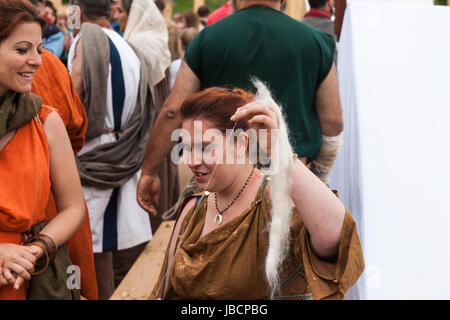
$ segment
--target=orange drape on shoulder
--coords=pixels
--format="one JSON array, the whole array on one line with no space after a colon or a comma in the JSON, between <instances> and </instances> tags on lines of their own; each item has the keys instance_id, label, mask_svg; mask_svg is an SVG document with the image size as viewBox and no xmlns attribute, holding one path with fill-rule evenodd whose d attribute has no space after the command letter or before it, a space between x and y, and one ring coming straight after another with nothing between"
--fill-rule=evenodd
<instances>
[{"instance_id":1,"label":"orange drape on shoulder","mask_svg":"<svg viewBox=\"0 0 450 320\"><path fill-rule=\"evenodd\" d=\"M91 229L89 216L87 207L85 203L85 210L86 212L84 221L82 225L69 240L68 243L69 252L72 263L80 267L81 275L81 295L90 300L98 300L98 293L96 275L95 271L93 250ZM54 218L57 214L57 210L53 194L50 192L47 206L45 210L47 216L46 220L47 222ZM40 113L40 117L43 124L48 115L56 109L46 107L42 109ZM57 110L59 114L61 115L61 111Z\"/></svg>"},{"instance_id":2,"label":"orange drape on shoulder","mask_svg":"<svg viewBox=\"0 0 450 320\"><path fill-rule=\"evenodd\" d=\"M87 128L87 116L82 103L75 90L72 79L67 69L57 57L43 48L42 53L42 66L38 69L33 78L32 89L32 93L42 97L44 104L53 107L59 111L66 128L75 154L79 152L83 146L85 141L85 135Z\"/></svg>"},{"instance_id":3,"label":"orange drape on shoulder","mask_svg":"<svg viewBox=\"0 0 450 320\"><path fill-rule=\"evenodd\" d=\"M18 129L14 137L0 153L0 243L7 243L22 244L22 234L35 224L45 220L45 208L47 204L50 192L49 161L49 153L44 130L37 120L33 119L29 123ZM0 299L16 300L26 298L25 286L23 284L18 291L11 286L0 287Z\"/></svg>"}]
</instances>

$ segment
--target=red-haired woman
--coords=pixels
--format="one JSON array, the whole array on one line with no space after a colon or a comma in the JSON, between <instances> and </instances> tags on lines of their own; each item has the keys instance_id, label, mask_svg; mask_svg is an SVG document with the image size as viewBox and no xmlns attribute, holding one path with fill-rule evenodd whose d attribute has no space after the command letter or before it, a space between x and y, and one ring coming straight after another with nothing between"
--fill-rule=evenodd
<instances>
[{"instance_id":1,"label":"red-haired woman","mask_svg":"<svg viewBox=\"0 0 450 320\"><path fill-rule=\"evenodd\" d=\"M183 150L187 152L188 165L192 170L202 192L186 198L180 207L178 217L159 278L150 298L173 299L342 299L363 271L364 263L355 222L342 203L292 152L281 110L271 97L270 93L262 83L254 82L258 92L256 96L238 89L211 88L195 94L186 100L181 108L183 135ZM250 140L255 137L270 157L270 178L251 161L252 147L257 144ZM263 139L264 128L269 135L276 135L276 139ZM249 129L256 130L257 135L251 135ZM233 154L237 157L227 157L225 162L225 154Z\"/></svg>"},{"instance_id":2,"label":"red-haired woman","mask_svg":"<svg viewBox=\"0 0 450 320\"><path fill-rule=\"evenodd\" d=\"M0 0L0 194L0 259L1 263L0 286L0 299L27 299L25 280L33 280L27 285L28 293L31 297L50 298L55 297L71 299L73 293L62 278L54 278L58 283L43 284L39 279L50 279L45 271L54 271L62 262L70 265L66 243L83 222L85 210L81 186L71 146L65 127L58 113L49 107L42 105L42 98L29 94L31 90L33 75L41 64L42 32L45 23L36 10L27 0ZM46 224L45 209L48 201L50 191L54 194L58 215Z\"/></svg>"}]
</instances>

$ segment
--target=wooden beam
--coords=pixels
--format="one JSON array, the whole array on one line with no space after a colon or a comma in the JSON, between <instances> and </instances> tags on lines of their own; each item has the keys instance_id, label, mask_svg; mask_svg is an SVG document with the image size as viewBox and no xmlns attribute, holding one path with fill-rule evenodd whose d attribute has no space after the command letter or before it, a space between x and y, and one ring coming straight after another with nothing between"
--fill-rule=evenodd
<instances>
[{"instance_id":1,"label":"wooden beam","mask_svg":"<svg viewBox=\"0 0 450 320\"><path fill-rule=\"evenodd\" d=\"M306 13L306 9L305 0L286 0L286 14L297 20L301 20L304 16Z\"/></svg>"},{"instance_id":2,"label":"wooden beam","mask_svg":"<svg viewBox=\"0 0 450 320\"><path fill-rule=\"evenodd\" d=\"M163 14L165 18L170 19L172 18L173 8L173 1L171 0L166 0L165 3L165 5L164 14Z\"/></svg>"},{"instance_id":3,"label":"wooden beam","mask_svg":"<svg viewBox=\"0 0 450 320\"><path fill-rule=\"evenodd\" d=\"M335 3L335 32L338 38L339 39L342 28L343 20L347 4L347 0L336 0Z\"/></svg>"},{"instance_id":4,"label":"wooden beam","mask_svg":"<svg viewBox=\"0 0 450 320\"><path fill-rule=\"evenodd\" d=\"M198 8L204 5L205 5L205 0L194 0L193 7L194 14L195 13L197 13Z\"/></svg>"},{"instance_id":5,"label":"wooden beam","mask_svg":"<svg viewBox=\"0 0 450 320\"><path fill-rule=\"evenodd\" d=\"M52 0L52 2L57 10L60 11L61 11L65 8L64 7L62 3L62 0Z\"/></svg>"},{"instance_id":6,"label":"wooden beam","mask_svg":"<svg viewBox=\"0 0 450 320\"><path fill-rule=\"evenodd\" d=\"M162 265L164 261L166 249L170 239L175 222L176 221L165 221L160 226L147 246L131 268L119 286L115 291L110 300L146 300L150 295L159 276Z\"/></svg>"}]
</instances>

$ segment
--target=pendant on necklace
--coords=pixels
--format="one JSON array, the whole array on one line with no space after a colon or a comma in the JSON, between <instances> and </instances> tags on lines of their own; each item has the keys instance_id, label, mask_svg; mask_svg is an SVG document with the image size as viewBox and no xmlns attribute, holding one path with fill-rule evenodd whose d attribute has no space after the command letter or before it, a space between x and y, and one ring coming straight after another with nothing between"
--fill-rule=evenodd
<instances>
[{"instance_id":1,"label":"pendant on necklace","mask_svg":"<svg viewBox=\"0 0 450 320\"><path fill-rule=\"evenodd\" d=\"M215 216L214 221L217 225L221 225L221 224L223 220L223 218L221 214L219 213Z\"/></svg>"}]
</instances>

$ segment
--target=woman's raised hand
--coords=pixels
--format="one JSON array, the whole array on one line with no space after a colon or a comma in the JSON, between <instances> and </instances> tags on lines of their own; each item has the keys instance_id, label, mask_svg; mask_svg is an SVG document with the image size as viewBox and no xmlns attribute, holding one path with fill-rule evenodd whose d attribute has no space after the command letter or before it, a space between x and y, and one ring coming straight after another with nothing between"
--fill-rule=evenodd
<instances>
[{"instance_id":1,"label":"woman's raised hand","mask_svg":"<svg viewBox=\"0 0 450 320\"><path fill-rule=\"evenodd\" d=\"M271 154L271 145L272 138L277 136L280 123L278 115L272 108L258 102L252 102L237 109L234 115L229 119L233 121L243 120L247 121L250 129L254 129L257 135L257 139L261 147L266 153L269 158ZM266 139L261 138L263 133L267 134Z\"/></svg>"},{"instance_id":2,"label":"woman's raised hand","mask_svg":"<svg viewBox=\"0 0 450 320\"><path fill-rule=\"evenodd\" d=\"M279 129L279 119L277 113L273 111L270 107L262 104L258 102L252 102L248 104L237 109L235 113L231 118L232 121L236 121L242 119L246 120L250 128L257 129Z\"/></svg>"}]
</instances>

